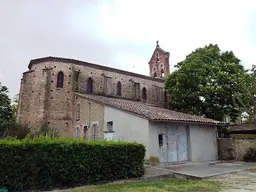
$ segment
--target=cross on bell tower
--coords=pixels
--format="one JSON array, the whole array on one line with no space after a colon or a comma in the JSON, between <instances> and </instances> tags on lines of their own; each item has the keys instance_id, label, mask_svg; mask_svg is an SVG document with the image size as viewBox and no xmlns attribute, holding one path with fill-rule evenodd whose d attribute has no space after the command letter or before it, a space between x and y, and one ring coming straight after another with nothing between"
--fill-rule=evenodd
<instances>
[{"instance_id":1,"label":"cross on bell tower","mask_svg":"<svg viewBox=\"0 0 256 192\"><path fill-rule=\"evenodd\" d=\"M159 47L159 41L157 39L156 43L156 47Z\"/></svg>"}]
</instances>

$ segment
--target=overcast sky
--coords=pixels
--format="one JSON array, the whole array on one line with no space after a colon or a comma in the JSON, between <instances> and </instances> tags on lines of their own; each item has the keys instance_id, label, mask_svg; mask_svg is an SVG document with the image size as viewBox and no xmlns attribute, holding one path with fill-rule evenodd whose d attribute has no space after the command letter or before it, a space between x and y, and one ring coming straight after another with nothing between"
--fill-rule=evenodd
<instances>
[{"instance_id":1,"label":"overcast sky","mask_svg":"<svg viewBox=\"0 0 256 192\"><path fill-rule=\"evenodd\" d=\"M199 47L211 43L219 45L222 50L232 50L242 61L245 68L250 68L252 64L256 64L256 0L250 0L135 0L19 0L0 0L0 81L8 87L12 96L19 92L20 81L23 72L28 70L27 66L31 59L48 56L67 57L96 63L148 75L148 62L158 39L161 48L170 52L171 71L176 63L184 59L187 54Z\"/></svg>"}]
</instances>

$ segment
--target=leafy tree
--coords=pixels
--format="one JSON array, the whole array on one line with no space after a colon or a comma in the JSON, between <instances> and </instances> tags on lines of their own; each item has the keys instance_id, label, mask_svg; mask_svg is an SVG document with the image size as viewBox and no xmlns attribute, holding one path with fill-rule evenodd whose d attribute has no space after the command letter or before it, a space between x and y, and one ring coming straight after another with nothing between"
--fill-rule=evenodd
<instances>
[{"instance_id":1,"label":"leafy tree","mask_svg":"<svg viewBox=\"0 0 256 192\"><path fill-rule=\"evenodd\" d=\"M3 139L7 137L11 137L19 139L23 139L28 136L27 135L31 133L31 129L27 126L26 125L22 125L14 121L11 121L6 123L0 124L0 139Z\"/></svg>"},{"instance_id":2,"label":"leafy tree","mask_svg":"<svg viewBox=\"0 0 256 192\"><path fill-rule=\"evenodd\" d=\"M251 71L250 75L251 79L251 83L246 86L246 94L242 94L242 95L238 93L235 95L233 99L235 104L238 106L240 105L242 109L242 111L244 111L246 115L245 116L245 123L251 123L254 121L255 125L256 123L255 115L256 113L256 108L255 110L256 104L256 65L253 65Z\"/></svg>"},{"instance_id":3,"label":"leafy tree","mask_svg":"<svg viewBox=\"0 0 256 192\"><path fill-rule=\"evenodd\" d=\"M58 137L59 133L57 129L50 127L46 124L44 124L37 129L37 128L32 129L26 125L22 125L17 122L16 123L16 118L18 103L18 94L14 96L13 102L11 105L11 100L8 95L8 88L0 83L0 139L2 139L8 137L14 137L18 139L23 139L26 137L32 137L32 138L41 136L50 137Z\"/></svg>"},{"instance_id":4,"label":"leafy tree","mask_svg":"<svg viewBox=\"0 0 256 192\"><path fill-rule=\"evenodd\" d=\"M5 85L4 87L0 82L0 124L5 123L11 120L13 120L13 114L11 105L11 101L8 95L8 89Z\"/></svg>"},{"instance_id":5,"label":"leafy tree","mask_svg":"<svg viewBox=\"0 0 256 192\"><path fill-rule=\"evenodd\" d=\"M225 115L229 115L234 122L238 116L242 114L241 105L233 103L233 98L236 93L242 96L246 94L246 86L251 83L252 78L243 67L240 63L240 60L234 55L232 51L221 52L220 48L216 45L211 44L197 49L187 56L185 60L180 62L176 66L178 69L168 76L165 82L165 87L171 95L171 102L173 109L218 120L222 121Z\"/></svg>"},{"instance_id":6,"label":"leafy tree","mask_svg":"<svg viewBox=\"0 0 256 192\"><path fill-rule=\"evenodd\" d=\"M13 99L13 103L11 104L12 108L13 116L14 120L16 120L18 109L19 95L20 94L16 94Z\"/></svg>"}]
</instances>

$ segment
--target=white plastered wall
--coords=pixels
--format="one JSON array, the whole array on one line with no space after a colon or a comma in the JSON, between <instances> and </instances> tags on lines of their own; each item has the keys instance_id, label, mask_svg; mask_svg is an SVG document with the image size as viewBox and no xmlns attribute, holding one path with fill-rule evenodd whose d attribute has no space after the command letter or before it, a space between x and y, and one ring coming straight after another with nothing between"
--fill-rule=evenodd
<instances>
[{"instance_id":1,"label":"white plastered wall","mask_svg":"<svg viewBox=\"0 0 256 192\"><path fill-rule=\"evenodd\" d=\"M218 159L217 138L217 128L209 125L201 125L191 124L189 129L190 151L190 159L192 162L213 161Z\"/></svg>"},{"instance_id":2,"label":"white plastered wall","mask_svg":"<svg viewBox=\"0 0 256 192\"><path fill-rule=\"evenodd\" d=\"M145 145L146 149L146 154L145 158L148 158L149 144L149 133L148 128L149 124L147 119L134 115L130 113L119 110L106 106L104 108L104 130L107 130L107 122L112 121L113 121L113 140L117 141L118 140L128 141L133 142L137 142L142 144Z\"/></svg>"}]
</instances>

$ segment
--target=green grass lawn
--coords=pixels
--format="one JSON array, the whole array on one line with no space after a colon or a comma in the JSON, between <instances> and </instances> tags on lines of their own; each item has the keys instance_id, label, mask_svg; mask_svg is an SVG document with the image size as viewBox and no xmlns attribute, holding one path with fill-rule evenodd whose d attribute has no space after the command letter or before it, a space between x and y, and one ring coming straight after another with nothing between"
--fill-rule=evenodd
<instances>
[{"instance_id":1,"label":"green grass lawn","mask_svg":"<svg viewBox=\"0 0 256 192\"><path fill-rule=\"evenodd\" d=\"M208 181L193 181L181 180L163 179L165 180L139 181L134 181L122 183L115 183L103 185L98 185L79 188L72 189L71 192L218 192L219 190L218 184L216 182Z\"/></svg>"}]
</instances>

